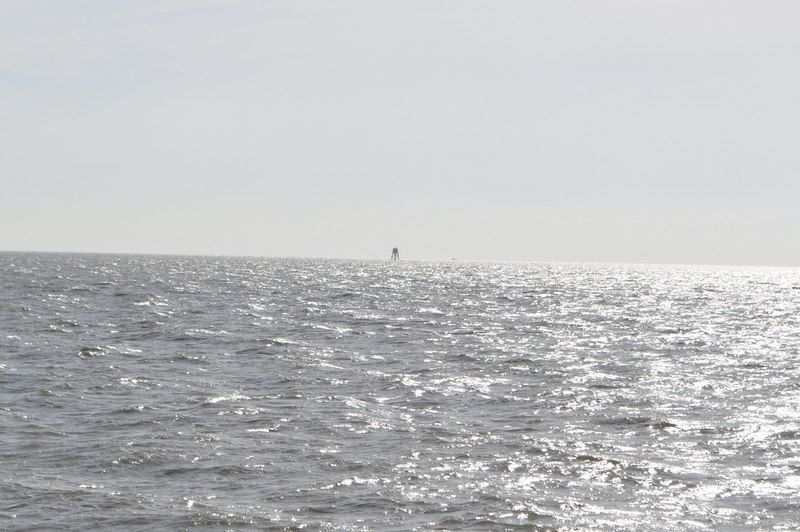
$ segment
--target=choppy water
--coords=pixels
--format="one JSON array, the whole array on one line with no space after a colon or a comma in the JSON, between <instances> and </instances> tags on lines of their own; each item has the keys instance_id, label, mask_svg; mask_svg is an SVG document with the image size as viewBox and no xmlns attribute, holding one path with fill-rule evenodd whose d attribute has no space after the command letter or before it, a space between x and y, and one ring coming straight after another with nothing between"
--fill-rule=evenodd
<instances>
[{"instance_id":1,"label":"choppy water","mask_svg":"<svg viewBox=\"0 0 800 532\"><path fill-rule=\"evenodd\" d=\"M653 266L301 260L0 253L0 528L74 527L183 528L198 525L240 528L301 526L390 529L513 527L679 528L800 526L800 289L800 270Z\"/></svg>"}]
</instances>

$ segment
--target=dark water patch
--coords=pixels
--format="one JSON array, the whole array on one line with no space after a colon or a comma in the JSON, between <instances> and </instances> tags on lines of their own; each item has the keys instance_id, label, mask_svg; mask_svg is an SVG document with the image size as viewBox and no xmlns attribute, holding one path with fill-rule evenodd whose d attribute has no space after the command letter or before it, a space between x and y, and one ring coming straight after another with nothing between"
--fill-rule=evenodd
<instances>
[{"instance_id":1,"label":"dark water patch","mask_svg":"<svg viewBox=\"0 0 800 532\"><path fill-rule=\"evenodd\" d=\"M329 297L334 300L341 299L348 299L356 297L360 295L354 292L344 292L336 294L335 294Z\"/></svg>"},{"instance_id":2,"label":"dark water patch","mask_svg":"<svg viewBox=\"0 0 800 532\"><path fill-rule=\"evenodd\" d=\"M108 354L107 349L102 346L86 346L80 348L77 353L77 356L84 359L89 359L99 357Z\"/></svg>"},{"instance_id":3,"label":"dark water patch","mask_svg":"<svg viewBox=\"0 0 800 532\"><path fill-rule=\"evenodd\" d=\"M782 440L800 440L800 429L796 430L790 430L782 431L771 437Z\"/></svg>"},{"instance_id":4,"label":"dark water patch","mask_svg":"<svg viewBox=\"0 0 800 532\"><path fill-rule=\"evenodd\" d=\"M195 355L183 353L174 356L171 362L178 363L203 364L209 363L207 359L206 355Z\"/></svg>"}]
</instances>

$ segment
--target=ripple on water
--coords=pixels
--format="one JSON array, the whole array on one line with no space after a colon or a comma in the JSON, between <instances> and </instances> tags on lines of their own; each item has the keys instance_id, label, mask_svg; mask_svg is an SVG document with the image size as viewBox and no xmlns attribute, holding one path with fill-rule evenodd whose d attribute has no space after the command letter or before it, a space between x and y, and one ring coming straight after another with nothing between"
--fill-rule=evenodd
<instances>
[{"instance_id":1,"label":"ripple on water","mask_svg":"<svg viewBox=\"0 0 800 532\"><path fill-rule=\"evenodd\" d=\"M800 306L798 269L610 265L446 263L233 258L23 254L0 254L0 512L0 527L173 528L461 528L626 529L800 527Z\"/></svg>"}]
</instances>

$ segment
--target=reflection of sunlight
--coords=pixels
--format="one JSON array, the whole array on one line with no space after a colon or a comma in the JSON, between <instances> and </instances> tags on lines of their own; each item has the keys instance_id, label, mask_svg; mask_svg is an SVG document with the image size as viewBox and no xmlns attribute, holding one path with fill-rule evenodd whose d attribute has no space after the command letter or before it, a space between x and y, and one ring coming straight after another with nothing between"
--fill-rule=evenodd
<instances>
[{"instance_id":1,"label":"reflection of sunlight","mask_svg":"<svg viewBox=\"0 0 800 532\"><path fill-rule=\"evenodd\" d=\"M94 302L85 282L70 279L65 290L26 302L13 338L4 338L3 364L16 368L27 389L0 406L4 435L39 434L55 455L73 457L57 464L43 454L27 453L27 463L62 471L61 480L27 475L25 489L53 501L75 497L99 507L119 502L112 493L130 493L114 476L135 479L138 505L164 504L165 513L227 527L340 527L365 514L364 528L499 528L508 527L644 529L743 528L795 524L793 501L800 498L800 392L797 388L800 311L795 293L781 290L775 274L758 270L599 265L416 263L407 261L387 274L381 262L279 261L197 259L190 272L157 281L117 279L113 289L127 302L115 312L105 298ZM74 419L98 437L98 448L75 445ZM87 315L66 315L61 307L91 306ZM35 357L16 357L26 345L37 345ZM174 496L167 485L187 485L186 492ZM787 507L785 520L765 508ZM142 271L158 270L146 257Z\"/></svg>"}]
</instances>

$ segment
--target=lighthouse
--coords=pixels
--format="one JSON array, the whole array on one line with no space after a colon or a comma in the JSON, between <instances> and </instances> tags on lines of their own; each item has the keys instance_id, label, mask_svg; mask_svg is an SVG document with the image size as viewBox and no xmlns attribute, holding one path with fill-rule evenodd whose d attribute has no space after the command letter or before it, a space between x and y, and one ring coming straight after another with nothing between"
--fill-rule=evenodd
<instances>
[{"instance_id":1,"label":"lighthouse","mask_svg":"<svg viewBox=\"0 0 800 532\"><path fill-rule=\"evenodd\" d=\"M399 260L399 251L397 247L395 247L392 249L391 260Z\"/></svg>"}]
</instances>

